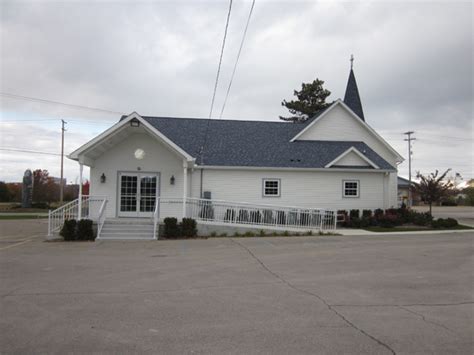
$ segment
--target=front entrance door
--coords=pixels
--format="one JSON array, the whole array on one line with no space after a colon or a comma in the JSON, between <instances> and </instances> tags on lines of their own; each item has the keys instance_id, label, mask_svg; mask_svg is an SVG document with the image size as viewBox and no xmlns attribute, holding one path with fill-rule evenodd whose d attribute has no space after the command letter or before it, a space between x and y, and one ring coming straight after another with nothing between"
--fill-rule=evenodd
<instances>
[{"instance_id":1,"label":"front entrance door","mask_svg":"<svg viewBox=\"0 0 474 355\"><path fill-rule=\"evenodd\" d=\"M119 204L118 217L151 217L154 211L156 200L158 196L158 174L154 173L119 173Z\"/></svg>"}]
</instances>

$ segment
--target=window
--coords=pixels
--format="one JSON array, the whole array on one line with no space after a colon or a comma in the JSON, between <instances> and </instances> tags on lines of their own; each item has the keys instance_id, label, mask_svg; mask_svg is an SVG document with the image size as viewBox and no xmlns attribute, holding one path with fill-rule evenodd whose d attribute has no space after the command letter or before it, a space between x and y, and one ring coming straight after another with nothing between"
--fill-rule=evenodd
<instances>
[{"instance_id":1,"label":"window","mask_svg":"<svg viewBox=\"0 0 474 355\"><path fill-rule=\"evenodd\" d=\"M279 197L280 195L280 180L278 179L264 179L263 182L263 196L268 197Z\"/></svg>"},{"instance_id":2,"label":"window","mask_svg":"<svg viewBox=\"0 0 474 355\"><path fill-rule=\"evenodd\" d=\"M353 180L349 181L343 181L343 197L353 197L351 198L359 197L359 181L357 180Z\"/></svg>"}]
</instances>

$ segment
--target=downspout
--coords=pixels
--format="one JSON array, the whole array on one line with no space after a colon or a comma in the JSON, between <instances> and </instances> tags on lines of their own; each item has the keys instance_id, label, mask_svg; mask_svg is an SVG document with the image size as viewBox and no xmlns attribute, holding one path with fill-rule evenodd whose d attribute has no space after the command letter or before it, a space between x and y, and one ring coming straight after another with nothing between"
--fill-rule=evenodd
<instances>
[{"instance_id":1,"label":"downspout","mask_svg":"<svg viewBox=\"0 0 474 355\"><path fill-rule=\"evenodd\" d=\"M200 197L202 200L203 196L203 170L204 170L201 166L200 173Z\"/></svg>"}]
</instances>

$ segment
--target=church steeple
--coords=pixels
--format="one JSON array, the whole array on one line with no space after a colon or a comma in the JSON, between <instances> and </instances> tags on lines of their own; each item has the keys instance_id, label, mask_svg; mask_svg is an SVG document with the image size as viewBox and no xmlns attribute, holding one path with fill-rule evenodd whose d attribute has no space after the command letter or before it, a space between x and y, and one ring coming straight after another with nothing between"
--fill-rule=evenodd
<instances>
[{"instance_id":1,"label":"church steeple","mask_svg":"<svg viewBox=\"0 0 474 355\"><path fill-rule=\"evenodd\" d=\"M365 119L363 111L359 93L355 77L353 70L353 62L354 58L351 54L351 68L349 77L344 98L344 103L355 113L365 122Z\"/></svg>"}]
</instances>

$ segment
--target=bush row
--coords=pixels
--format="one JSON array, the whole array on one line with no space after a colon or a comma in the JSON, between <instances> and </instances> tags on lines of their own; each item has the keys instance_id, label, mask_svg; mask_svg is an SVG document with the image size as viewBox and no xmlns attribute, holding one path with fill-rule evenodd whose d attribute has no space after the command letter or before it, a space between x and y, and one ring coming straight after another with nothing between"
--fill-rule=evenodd
<instances>
[{"instance_id":1,"label":"bush row","mask_svg":"<svg viewBox=\"0 0 474 355\"><path fill-rule=\"evenodd\" d=\"M71 220L66 220L59 234L64 238L65 241L95 241L95 235L93 229L93 221L88 219L82 219L78 221L73 219Z\"/></svg>"},{"instance_id":2,"label":"bush row","mask_svg":"<svg viewBox=\"0 0 474 355\"><path fill-rule=\"evenodd\" d=\"M192 238L197 236L197 224L195 220L191 218L183 218L179 224L177 218L169 217L164 219L163 237L170 239L175 239L181 237Z\"/></svg>"},{"instance_id":3,"label":"bush row","mask_svg":"<svg viewBox=\"0 0 474 355\"><path fill-rule=\"evenodd\" d=\"M385 210L379 209L373 210L363 210L361 216L359 210L357 209L350 210L349 213L345 210L338 211L338 214L343 216L341 223L343 227L356 228L363 228L371 226L389 227L387 228L398 226L405 224L413 224L419 226L428 226L432 224L433 218L429 213L421 213L404 207L395 209L393 208Z\"/></svg>"},{"instance_id":4,"label":"bush row","mask_svg":"<svg viewBox=\"0 0 474 355\"><path fill-rule=\"evenodd\" d=\"M442 229L453 228L458 225L458 221L452 218L450 218L433 220L433 218L428 212L422 213L404 207L396 209L389 209L385 210L379 209L373 210L362 210L362 216L357 208L349 211L343 210L338 211L338 215L343 216L341 223L343 227L354 228L364 228L372 226L377 226L389 228L406 224L411 224L419 226L430 226L436 229Z\"/></svg>"}]
</instances>

